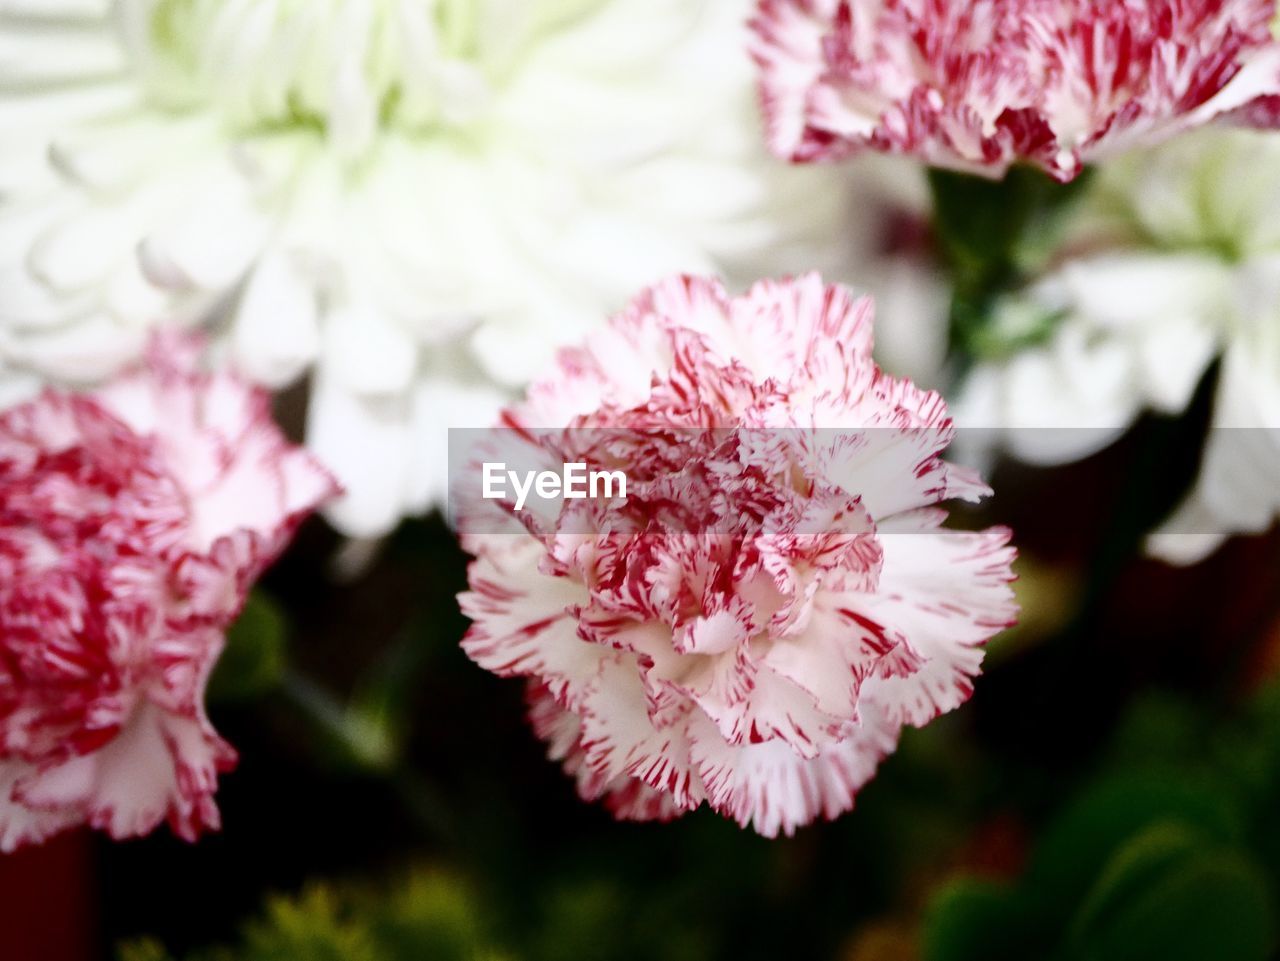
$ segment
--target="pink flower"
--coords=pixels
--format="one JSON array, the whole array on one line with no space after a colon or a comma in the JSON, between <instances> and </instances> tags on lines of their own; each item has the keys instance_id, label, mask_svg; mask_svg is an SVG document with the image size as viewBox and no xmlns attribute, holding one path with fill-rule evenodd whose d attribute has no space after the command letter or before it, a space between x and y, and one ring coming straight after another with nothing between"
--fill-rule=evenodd
<instances>
[{"instance_id":1,"label":"pink flower","mask_svg":"<svg viewBox=\"0 0 1280 961\"><path fill-rule=\"evenodd\" d=\"M1280 49L1271 37L1274 0L789 0L760 0L752 51L762 71L761 86L771 148L782 157L800 161L835 160L867 150L913 155L930 164L998 177L1017 159L1035 163L1063 182L1076 177L1085 162L1132 145L1152 143L1219 118L1266 128L1280 126Z\"/></svg>"},{"instance_id":2,"label":"pink flower","mask_svg":"<svg viewBox=\"0 0 1280 961\"><path fill-rule=\"evenodd\" d=\"M8 851L83 822L122 838L148 833L166 816L174 831L189 840L220 823L213 795L218 773L232 767L236 754L211 728L202 703L206 682L251 584L286 545L301 520L336 489L332 480L309 456L289 444L270 419L268 396L229 375L196 372L197 343L157 337L145 367L133 370L97 393L81 396L53 391L0 415L0 850Z\"/></svg>"},{"instance_id":3,"label":"pink flower","mask_svg":"<svg viewBox=\"0 0 1280 961\"><path fill-rule=\"evenodd\" d=\"M459 520L467 548L477 555L461 605L474 622L463 646L477 663L501 675L529 677L533 724L588 799L602 798L620 817L667 819L703 803L768 836L847 810L906 724L919 726L968 699L985 640L1015 620L1008 530L967 533L943 530L946 498L978 499L990 492L978 478L940 459L954 432L942 398L881 373L871 358L871 303L810 275L793 281L762 283L733 300L716 281L677 278L647 291L585 346L562 354L557 368L503 417L507 429L488 443L511 461L548 467L573 462L624 470L629 482L625 501L586 498L523 512L517 533L500 532L494 501L467 501Z\"/></svg>"}]
</instances>

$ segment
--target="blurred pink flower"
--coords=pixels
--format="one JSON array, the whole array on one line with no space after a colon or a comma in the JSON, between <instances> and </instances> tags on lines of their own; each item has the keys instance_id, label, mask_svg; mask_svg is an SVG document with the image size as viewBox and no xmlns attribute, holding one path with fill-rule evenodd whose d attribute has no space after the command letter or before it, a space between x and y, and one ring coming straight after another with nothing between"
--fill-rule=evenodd
<instances>
[{"instance_id":1,"label":"blurred pink flower","mask_svg":"<svg viewBox=\"0 0 1280 961\"><path fill-rule=\"evenodd\" d=\"M847 810L906 725L920 725L966 701L981 660L980 644L1015 620L1008 530L958 533L941 529L946 498L979 499L990 492L978 478L940 459L954 432L942 398L881 373L871 358L871 302L810 275L793 281L761 283L735 300L715 281L680 277L650 289L581 349L564 352L555 371L532 386L525 403L506 412L501 440L510 454L523 444L526 463L583 463L623 470L629 479L626 501L574 500L558 510L526 511L521 534L494 532L483 513L492 502L471 501L460 520L465 544L476 555L461 606L474 622L463 647L485 669L530 678L534 725L589 799L603 797L620 817L665 819L706 803L769 837Z\"/></svg>"},{"instance_id":2,"label":"blurred pink flower","mask_svg":"<svg viewBox=\"0 0 1280 961\"><path fill-rule=\"evenodd\" d=\"M271 420L267 394L229 375L196 372L197 342L158 335L145 364L91 395L48 392L0 415L0 850L8 851L82 822L121 838L146 834L166 817L175 832L189 840L220 823L213 797L218 773L233 765L236 753L212 729L203 706L204 687L224 644L224 631L240 612L251 584L288 543L299 522L336 490L333 480L310 456L289 444Z\"/></svg>"},{"instance_id":3,"label":"blurred pink flower","mask_svg":"<svg viewBox=\"0 0 1280 961\"><path fill-rule=\"evenodd\" d=\"M999 177L1016 160L1039 165L1060 181L1072 180L1087 162L1109 152L1158 141L1219 118L1268 128L1280 125L1280 51L1269 30L1276 6L1270 0L931 0L761 0L753 25L770 146L779 156L800 161L835 160L867 150L914 155L929 164Z\"/></svg>"}]
</instances>

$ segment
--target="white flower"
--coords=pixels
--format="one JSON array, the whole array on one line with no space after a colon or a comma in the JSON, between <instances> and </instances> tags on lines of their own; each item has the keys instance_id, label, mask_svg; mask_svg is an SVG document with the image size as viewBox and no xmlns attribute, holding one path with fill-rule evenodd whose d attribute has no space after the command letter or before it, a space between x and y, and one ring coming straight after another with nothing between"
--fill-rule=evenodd
<instances>
[{"instance_id":1,"label":"white flower","mask_svg":"<svg viewBox=\"0 0 1280 961\"><path fill-rule=\"evenodd\" d=\"M146 328L163 318L218 330L218 347L252 378L278 389L312 371L308 440L349 489L330 516L349 535L372 536L442 499L445 425L485 424L507 394L636 288L674 270L728 272L731 277L835 266L847 249L848 174L791 171L764 156L745 45L745 0L81 0L7 0L0 10L0 403L42 381L97 382L138 354Z\"/></svg>"},{"instance_id":2,"label":"white flower","mask_svg":"<svg viewBox=\"0 0 1280 961\"><path fill-rule=\"evenodd\" d=\"M1054 464L1090 455L1118 437L1145 409L1173 415L1184 410L1213 360L1222 358L1210 427L1196 484L1183 504L1147 544L1153 553L1175 563L1193 563L1210 554L1229 534L1265 532L1280 510L1280 326L1280 136L1245 131L1205 131L1153 151L1135 153L1099 171L1098 179L1064 247L1085 252L1067 258L1024 294L1003 305L996 322L1010 324L1029 318L1054 324L1048 341L1004 360L980 365L971 376L956 419L967 427L1002 427L1013 454L1029 461Z\"/></svg>"}]
</instances>

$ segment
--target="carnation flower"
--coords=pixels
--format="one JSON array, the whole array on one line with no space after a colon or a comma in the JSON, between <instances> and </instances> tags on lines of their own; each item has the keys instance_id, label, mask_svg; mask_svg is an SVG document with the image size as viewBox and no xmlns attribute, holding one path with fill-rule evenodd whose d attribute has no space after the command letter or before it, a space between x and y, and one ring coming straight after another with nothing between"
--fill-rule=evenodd
<instances>
[{"instance_id":1,"label":"carnation flower","mask_svg":"<svg viewBox=\"0 0 1280 961\"><path fill-rule=\"evenodd\" d=\"M1120 436L1146 409L1173 416L1184 411L1213 361L1221 359L1210 427L1197 482L1184 503L1148 543L1152 551L1172 563L1193 563L1213 552L1229 534L1265 532L1280 512L1280 378L1280 137L1251 131L1206 130L1152 151L1138 151L1101 169L1048 272L1027 289L1007 299L998 310L994 329L1017 327L1047 331L1039 343L977 365L965 385L957 417L965 427L995 427L1013 454L1027 461L1054 464L1089 456Z\"/></svg>"},{"instance_id":2,"label":"carnation flower","mask_svg":"<svg viewBox=\"0 0 1280 961\"><path fill-rule=\"evenodd\" d=\"M840 159L867 150L911 154L932 165L998 177L1016 160L1032 162L1063 182L1075 178L1085 163L1126 147L1153 143L1220 118L1265 127L1277 126L1280 91L1280 51L1269 30L1276 9L1272 0L879 0L760 0L752 49L762 71L762 92L772 149L780 156L803 161Z\"/></svg>"},{"instance_id":3,"label":"carnation flower","mask_svg":"<svg viewBox=\"0 0 1280 961\"><path fill-rule=\"evenodd\" d=\"M506 429L484 442L530 464L582 463L623 470L629 481L625 500L581 499L522 513L518 533L502 532L496 502L463 500L463 541L475 555L461 607L474 622L463 647L483 668L529 679L534 726L589 799L603 798L621 818L671 818L703 803L769 837L847 810L906 725L921 725L967 700L982 658L981 644L1015 619L1007 529L960 533L942 528L947 498L979 499L990 492L976 476L940 458L954 432L942 398L882 373L871 359L871 301L809 275L794 281L761 283L735 300L715 281L681 277L653 287L530 388L527 400L504 413Z\"/></svg>"},{"instance_id":4,"label":"carnation flower","mask_svg":"<svg viewBox=\"0 0 1280 961\"><path fill-rule=\"evenodd\" d=\"M486 425L513 389L639 286L674 270L782 270L838 257L845 236L845 182L784 168L760 144L740 0L90 0L0 4L0 343L0 397L44 380L92 384L135 356L157 319L207 326L238 368L266 387L283 388L311 371L308 443L348 488L329 516L348 535L374 536L443 497L443 426Z\"/></svg>"},{"instance_id":5,"label":"carnation flower","mask_svg":"<svg viewBox=\"0 0 1280 961\"><path fill-rule=\"evenodd\" d=\"M119 839L145 834L166 817L175 832L189 840L220 823L213 796L218 773L233 765L236 754L214 731L204 711L203 690L224 643L224 631L239 613L252 582L286 545L299 522L336 489L332 479L307 455L287 442L270 420L267 396L230 375L197 373L193 342L157 338L145 366L128 372L97 393L81 395L49 391L0 415L0 851L41 840L69 826L86 823Z\"/></svg>"}]
</instances>

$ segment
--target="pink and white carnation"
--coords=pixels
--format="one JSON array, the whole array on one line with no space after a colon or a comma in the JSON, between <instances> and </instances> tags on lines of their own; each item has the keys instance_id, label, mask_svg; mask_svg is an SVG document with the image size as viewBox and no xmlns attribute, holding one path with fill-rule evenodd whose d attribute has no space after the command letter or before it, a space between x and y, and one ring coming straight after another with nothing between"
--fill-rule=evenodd
<instances>
[{"instance_id":1,"label":"pink and white carnation","mask_svg":"<svg viewBox=\"0 0 1280 961\"><path fill-rule=\"evenodd\" d=\"M921 0L761 0L753 25L770 146L777 155L800 161L831 161L869 150L913 155L932 165L997 177L1019 159L1040 166L1060 181L1072 180L1087 162L1128 147L1154 143L1217 119L1272 129L1280 123L1280 50L1269 28L1277 10L1271 0Z\"/></svg>"},{"instance_id":2,"label":"pink and white carnation","mask_svg":"<svg viewBox=\"0 0 1280 961\"><path fill-rule=\"evenodd\" d=\"M872 359L872 302L810 276L764 283L733 299L717 281L677 277L645 292L582 347L564 352L552 373L532 385L525 402L508 410L492 444L523 464L582 463L625 472L626 499L580 499L518 514L522 525L502 533L495 501L466 501L459 522L473 561L461 607L474 622L463 646L476 663L501 675L528 677L534 727L589 799L602 799L620 818L669 819L705 803L768 837L847 810L906 725L920 726L968 699L986 640L1015 621L1009 530L962 532L943 529L945 499L979 500L990 492L978 477L941 459L954 431L942 397L882 373Z\"/></svg>"},{"instance_id":3,"label":"pink and white carnation","mask_svg":"<svg viewBox=\"0 0 1280 961\"><path fill-rule=\"evenodd\" d=\"M289 443L271 420L268 396L235 377L197 371L198 342L157 335L145 365L132 369L96 393L81 395L52 391L0 414L0 850L7 851L84 823L120 839L147 834L163 819L185 840L220 825L214 795L218 774L234 765L235 752L211 727L203 702L206 683L252 583L284 548L301 520L336 491L333 480L311 457Z\"/></svg>"}]
</instances>

